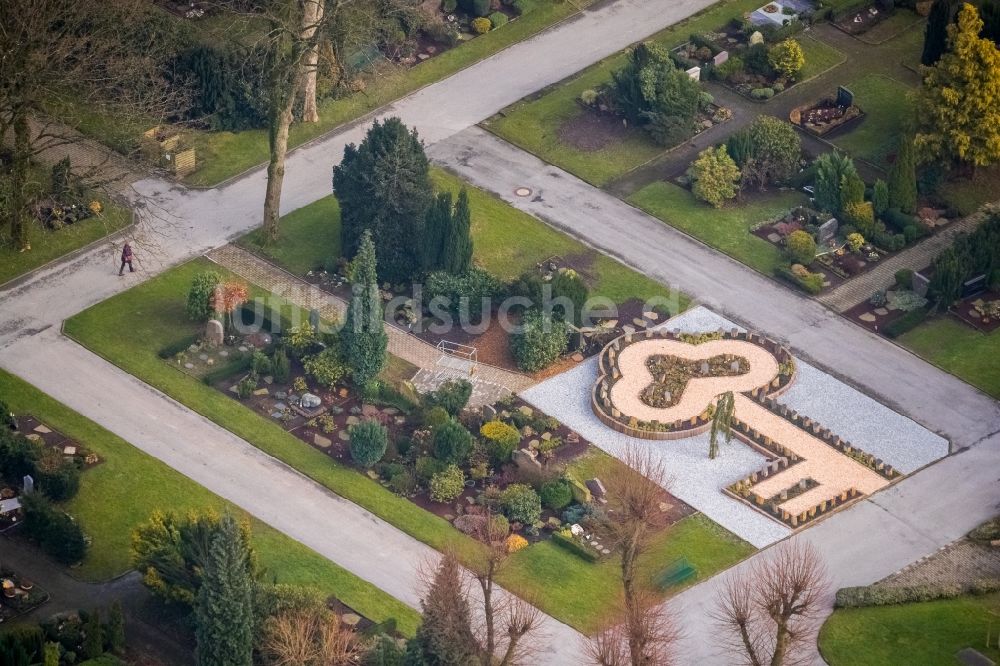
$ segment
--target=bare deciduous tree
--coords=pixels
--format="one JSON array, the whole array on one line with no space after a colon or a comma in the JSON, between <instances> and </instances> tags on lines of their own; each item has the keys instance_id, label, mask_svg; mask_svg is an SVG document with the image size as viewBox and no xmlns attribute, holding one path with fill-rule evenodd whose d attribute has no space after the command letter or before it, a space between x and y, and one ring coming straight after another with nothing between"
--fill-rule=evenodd
<instances>
[{"instance_id":1,"label":"bare deciduous tree","mask_svg":"<svg viewBox=\"0 0 1000 666\"><path fill-rule=\"evenodd\" d=\"M667 607L652 595L645 591L637 593L634 605L623 607L624 623L604 629L591 638L587 646L588 655L595 666L668 666L676 662L674 649L680 637L680 632Z\"/></svg>"},{"instance_id":2,"label":"bare deciduous tree","mask_svg":"<svg viewBox=\"0 0 1000 666\"><path fill-rule=\"evenodd\" d=\"M140 0L21 0L17 2L0 2L0 139L12 149L10 182L3 211L12 243L24 250L29 249L27 229L29 163L42 152L69 143L84 141L83 135L71 129L85 118L108 113L117 128L147 126L183 109L189 100L185 86L167 80L168 45L149 35L149 4ZM81 173L76 164L75 175L84 179L87 187L99 187L104 164L89 164L89 173ZM58 112L59 120L53 120L49 112Z\"/></svg>"},{"instance_id":3,"label":"bare deciduous tree","mask_svg":"<svg viewBox=\"0 0 1000 666\"><path fill-rule=\"evenodd\" d=\"M603 542L618 554L623 592L623 625L608 629L597 636L591 646L591 657L602 666L617 666L622 663L643 666L665 663L678 636L665 609L657 606L648 593L637 584L640 560L649 549L651 538L663 516L660 507L668 481L663 463L647 449L628 447L621 457L622 465L616 465L606 480L608 505L606 518L599 521L597 528L603 535Z\"/></svg>"},{"instance_id":4,"label":"bare deciduous tree","mask_svg":"<svg viewBox=\"0 0 1000 666\"><path fill-rule=\"evenodd\" d=\"M324 609L291 609L273 616L265 622L262 649L268 663L274 666L347 666L355 663L360 653L360 645L353 631L342 627L337 617Z\"/></svg>"},{"instance_id":5,"label":"bare deciduous tree","mask_svg":"<svg viewBox=\"0 0 1000 666\"><path fill-rule=\"evenodd\" d=\"M484 636L480 646L480 661L484 664L496 664L500 666L527 663L532 653L524 639L539 627L542 615L534 606L512 595L499 599L495 593L495 581L510 555L506 540L507 528L499 526L488 511L483 527L476 536L484 545L479 558L472 563L471 574L478 584L482 594L483 608L483 631L477 633ZM498 628L503 632L498 636Z\"/></svg>"},{"instance_id":6,"label":"bare deciduous tree","mask_svg":"<svg viewBox=\"0 0 1000 666\"><path fill-rule=\"evenodd\" d=\"M720 593L714 619L724 632L729 645L744 657L744 662L752 666L779 666L795 663L803 649L814 640L821 616L822 604L830 585L825 567L812 545L796 540L777 546L770 556L731 574Z\"/></svg>"}]
</instances>

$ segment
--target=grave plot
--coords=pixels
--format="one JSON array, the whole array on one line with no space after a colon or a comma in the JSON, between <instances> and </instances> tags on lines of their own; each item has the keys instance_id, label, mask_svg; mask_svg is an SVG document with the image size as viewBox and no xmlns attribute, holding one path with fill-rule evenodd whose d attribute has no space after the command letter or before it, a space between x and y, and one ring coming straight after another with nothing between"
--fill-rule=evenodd
<instances>
[{"instance_id":1,"label":"grave plot","mask_svg":"<svg viewBox=\"0 0 1000 666\"><path fill-rule=\"evenodd\" d=\"M817 368L794 358L784 346L766 337L745 331L700 306L673 318L659 328L622 337L599 356L521 393L522 398L556 417L607 452L620 458L627 447L648 451L662 460L670 478L668 489L674 495L754 545L764 547L812 521L880 489L949 453L947 441ZM716 460L708 457L712 410L720 393L733 391L732 443L722 443ZM661 361L666 356L681 359L668 374ZM647 390L654 384L660 384L659 393Z\"/></svg>"}]
</instances>

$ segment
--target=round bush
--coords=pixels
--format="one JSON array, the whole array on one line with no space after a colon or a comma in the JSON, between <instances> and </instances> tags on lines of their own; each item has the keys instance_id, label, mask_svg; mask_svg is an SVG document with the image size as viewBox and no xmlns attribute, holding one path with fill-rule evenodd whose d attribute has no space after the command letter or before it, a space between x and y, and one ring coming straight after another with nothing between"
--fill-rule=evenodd
<instances>
[{"instance_id":1,"label":"round bush","mask_svg":"<svg viewBox=\"0 0 1000 666\"><path fill-rule=\"evenodd\" d=\"M321 352L303 359L303 366L308 374L319 384L326 387L332 387L347 376L350 370L343 358L338 347L328 347Z\"/></svg>"},{"instance_id":2,"label":"round bush","mask_svg":"<svg viewBox=\"0 0 1000 666\"><path fill-rule=\"evenodd\" d=\"M798 230L793 232L787 237L786 246L788 253L793 261L806 265L810 264L815 258L817 248L815 240L808 232L802 230Z\"/></svg>"},{"instance_id":3,"label":"round bush","mask_svg":"<svg viewBox=\"0 0 1000 666\"><path fill-rule=\"evenodd\" d=\"M573 498L572 491L568 483L564 479L559 479L547 483L542 486L540 492L540 499L543 506L552 510L557 511L569 505Z\"/></svg>"},{"instance_id":4,"label":"round bush","mask_svg":"<svg viewBox=\"0 0 1000 666\"><path fill-rule=\"evenodd\" d=\"M481 427L480 434L487 442L490 458L494 465L499 465L510 460L513 452L519 444L521 439L519 431L510 425L498 420L488 422Z\"/></svg>"},{"instance_id":5,"label":"round bush","mask_svg":"<svg viewBox=\"0 0 1000 666\"><path fill-rule=\"evenodd\" d=\"M433 501L440 502L449 502L454 500L461 495L464 489L465 476L461 469L454 465L450 465L433 476L430 483L430 496Z\"/></svg>"},{"instance_id":6,"label":"round bush","mask_svg":"<svg viewBox=\"0 0 1000 666\"><path fill-rule=\"evenodd\" d=\"M775 93L774 88L757 88L750 91L751 98L758 100L766 100L774 97Z\"/></svg>"},{"instance_id":7,"label":"round bush","mask_svg":"<svg viewBox=\"0 0 1000 666\"><path fill-rule=\"evenodd\" d=\"M435 429L434 434L434 455L438 460L450 464L464 464L468 458L473 446L473 436L461 424L454 420L450 420Z\"/></svg>"},{"instance_id":8,"label":"round bush","mask_svg":"<svg viewBox=\"0 0 1000 666\"><path fill-rule=\"evenodd\" d=\"M566 349L568 342L568 328L566 323L546 316L536 310L529 310L524 315L521 325L522 331L510 336L511 349L518 366L522 371L533 372L540 370L555 362Z\"/></svg>"},{"instance_id":9,"label":"round bush","mask_svg":"<svg viewBox=\"0 0 1000 666\"><path fill-rule=\"evenodd\" d=\"M492 28L492 24L489 18L484 17L480 17L473 20L471 25L474 32L481 35L489 32Z\"/></svg>"},{"instance_id":10,"label":"round bush","mask_svg":"<svg viewBox=\"0 0 1000 666\"><path fill-rule=\"evenodd\" d=\"M364 421L351 427L349 431L350 439L350 449L352 458L356 463L365 468L370 468L382 458L386 451L388 438L386 428L375 421Z\"/></svg>"},{"instance_id":11,"label":"round bush","mask_svg":"<svg viewBox=\"0 0 1000 666\"><path fill-rule=\"evenodd\" d=\"M433 476L444 469L447 465L432 457L427 456L418 457L414 465L414 470L418 480L423 483L429 483Z\"/></svg>"},{"instance_id":12,"label":"round bush","mask_svg":"<svg viewBox=\"0 0 1000 666\"><path fill-rule=\"evenodd\" d=\"M519 522L525 525L532 525L538 520L541 514L541 505L539 496L531 487L524 484L512 484L501 492L500 500L501 507L508 520Z\"/></svg>"},{"instance_id":13,"label":"round bush","mask_svg":"<svg viewBox=\"0 0 1000 666\"><path fill-rule=\"evenodd\" d=\"M508 17L501 12L494 12L488 17L494 30L505 25L508 21Z\"/></svg>"}]
</instances>

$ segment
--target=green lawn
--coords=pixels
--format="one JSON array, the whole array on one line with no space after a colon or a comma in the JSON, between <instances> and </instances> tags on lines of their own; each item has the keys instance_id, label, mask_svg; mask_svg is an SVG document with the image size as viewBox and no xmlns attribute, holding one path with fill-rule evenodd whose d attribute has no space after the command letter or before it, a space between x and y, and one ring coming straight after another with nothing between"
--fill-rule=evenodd
<instances>
[{"instance_id":1,"label":"green lawn","mask_svg":"<svg viewBox=\"0 0 1000 666\"><path fill-rule=\"evenodd\" d=\"M799 76L799 81L805 81L817 76L845 62L847 58L843 53L831 46L809 35L797 35L796 39L802 47L805 59L805 64Z\"/></svg>"},{"instance_id":2,"label":"green lawn","mask_svg":"<svg viewBox=\"0 0 1000 666\"><path fill-rule=\"evenodd\" d=\"M903 8L897 8L891 16L859 36L860 40L873 44L880 44L892 39L916 25L923 23L925 19L914 12Z\"/></svg>"},{"instance_id":3,"label":"green lawn","mask_svg":"<svg viewBox=\"0 0 1000 666\"><path fill-rule=\"evenodd\" d=\"M990 167L980 168L970 177L966 175L943 182L940 188L940 195L949 205L957 208L963 216L974 213L983 204L1000 200L1000 165L994 165Z\"/></svg>"},{"instance_id":4,"label":"green lawn","mask_svg":"<svg viewBox=\"0 0 1000 666\"><path fill-rule=\"evenodd\" d=\"M589 265L585 276L589 281L593 295L604 295L618 304L635 297L645 301L654 297L669 297L669 289L657 282L596 251L486 192L466 184L455 176L440 169L432 169L432 179L438 191L449 190L457 194L464 185L469 193L473 224L472 232L475 244L475 263L504 280L511 280L541 261L554 255L566 257L584 257ZM266 255L291 272L300 275L323 265L325 260L340 254L340 225L338 203L331 195L281 218L281 240L272 246L261 246L259 231L240 238L239 244ZM685 308L689 300L681 294L680 308Z\"/></svg>"},{"instance_id":5,"label":"green lawn","mask_svg":"<svg viewBox=\"0 0 1000 666\"><path fill-rule=\"evenodd\" d=\"M824 624L819 637L819 648L825 660L832 666L893 666L900 663L909 666L937 666L960 663L954 655L965 647L973 647L995 662L1000 661L1000 651L995 647L1000 624L1000 594L980 597L971 596L948 600L880 607L836 610ZM992 648L984 647L988 632L992 637Z\"/></svg>"},{"instance_id":6,"label":"green lawn","mask_svg":"<svg viewBox=\"0 0 1000 666\"><path fill-rule=\"evenodd\" d=\"M484 122L483 126L510 142L536 155L545 161L560 167L595 185L601 186L662 154L665 149L654 144L639 130L632 131L621 141L615 141L600 150L586 151L560 141L559 130L562 125L586 112L576 102L583 90L595 88L609 81L612 72L623 65L626 55L620 52L545 90L541 95L528 97L503 110L500 114ZM729 0L717 4L655 35L651 40L667 47L674 47L685 42L691 34L716 30L731 19L760 6L760 0Z\"/></svg>"},{"instance_id":7,"label":"green lawn","mask_svg":"<svg viewBox=\"0 0 1000 666\"><path fill-rule=\"evenodd\" d=\"M845 134L839 135L832 139L832 143L855 156L884 168L889 166L887 156L895 152L899 138L911 106L908 96L913 90L910 86L882 75L868 75L845 84L855 94L855 102L866 114L859 124Z\"/></svg>"},{"instance_id":8,"label":"green lawn","mask_svg":"<svg viewBox=\"0 0 1000 666\"><path fill-rule=\"evenodd\" d=\"M592 0L580 0L556 2L552 0L525 0L528 11L517 19L500 28L447 51L411 68L382 67L366 78L367 88L362 92L340 99L328 99L320 103L320 122L293 125L289 139L289 147L294 148L427 85L431 84L527 38L572 15ZM190 138L197 151L200 168L184 180L190 185L211 186L267 161L268 143L266 129L239 132L202 132L193 134Z\"/></svg>"},{"instance_id":9,"label":"green lawn","mask_svg":"<svg viewBox=\"0 0 1000 666\"><path fill-rule=\"evenodd\" d=\"M129 224L131 220L130 211L117 207L109 207L104 214L74 224L57 231L46 230L40 223L32 221L29 226L30 251L21 252L9 246L5 239L0 244L0 284L33 270L61 257L66 254L99 240Z\"/></svg>"},{"instance_id":10,"label":"green lawn","mask_svg":"<svg viewBox=\"0 0 1000 666\"><path fill-rule=\"evenodd\" d=\"M949 316L932 319L900 337L897 341L938 366L977 387L995 398L1000 399L1000 330L987 335L979 332Z\"/></svg>"},{"instance_id":11,"label":"green lawn","mask_svg":"<svg viewBox=\"0 0 1000 666\"><path fill-rule=\"evenodd\" d=\"M802 193L770 191L762 194L752 193L741 203L732 203L721 209L716 209L698 200L688 191L674 184L660 181L646 186L629 197L629 202L676 228L735 258L760 272L771 275L775 267L784 261L780 250L770 243L751 234L748 230L760 223L777 218L794 207L807 201Z\"/></svg>"},{"instance_id":12,"label":"green lawn","mask_svg":"<svg viewBox=\"0 0 1000 666\"><path fill-rule=\"evenodd\" d=\"M0 371L0 395L16 413L30 413L99 454L104 462L84 473L79 494L67 505L67 509L81 524L93 541L85 561L73 574L86 580L106 580L130 569L128 552L131 530L157 509L181 511L205 507L241 513L238 509L201 486L12 375ZM380 622L394 617L402 632L412 635L419 621L418 613L304 546L256 520L254 526L255 543L267 572L282 582L313 585L337 597L369 618Z\"/></svg>"}]
</instances>

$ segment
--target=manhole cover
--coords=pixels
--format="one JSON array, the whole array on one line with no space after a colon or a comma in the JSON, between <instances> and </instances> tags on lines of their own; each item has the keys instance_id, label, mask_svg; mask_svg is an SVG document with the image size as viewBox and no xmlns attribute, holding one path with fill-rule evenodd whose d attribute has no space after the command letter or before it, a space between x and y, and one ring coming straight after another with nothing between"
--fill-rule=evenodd
<instances>
[{"instance_id":1,"label":"manhole cover","mask_svg":"<svg viewBox=\"0 0 1000 666\"><path fill-rule=\"evenodd\" d=\"M515 194L520 197L527 197L531 195L532 191L530 188L524 187L520 187L515 190Z\"/></svg>"}]
</instances>

